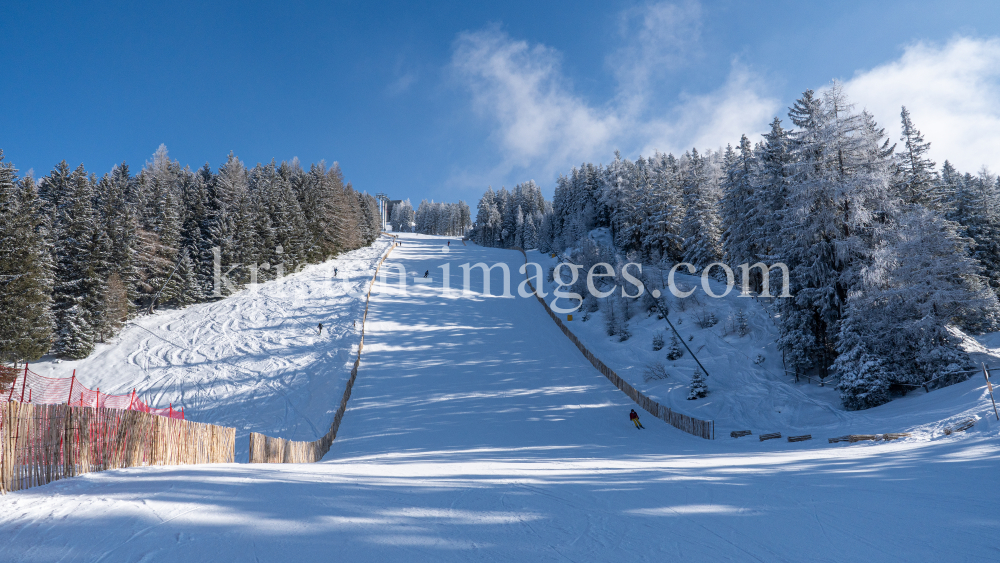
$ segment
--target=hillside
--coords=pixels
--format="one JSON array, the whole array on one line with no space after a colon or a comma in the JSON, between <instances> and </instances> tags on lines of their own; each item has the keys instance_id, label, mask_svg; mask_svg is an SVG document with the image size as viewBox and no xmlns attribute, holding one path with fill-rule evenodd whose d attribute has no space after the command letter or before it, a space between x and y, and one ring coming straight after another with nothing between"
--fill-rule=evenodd
<instances>
[{"instance_id":1,"label":"hillside","mask_svg":"<svg viewBox=\"0 0 1000 563\"><path fill-rule=\"evenodd\" d=\"M325 433L335 412L357 350L364 300L348 297L344 288L356 293L367 287L378 260L391 243L385 236L370 247L352 251L324 264L307 266L301 272L259 285L256 291L248 289L222 300L136 318L114 341L100 345L87 359L76 361L49 359L31 365L32 371L48 377L69 377L74 371L84 385L110 394L131 392L133 388L152 406L183 408L187 419L237 428L237 460L247 458L249 431L263 432L307 441ZM324 324L323 334L318 334L318 323Z\"/></svg>"},{"instance_id":2,"label":"hillside","mask_svg":"<svg viewBox=\"0 0 1000 563\"><path fill-rule=\"evenodd\" d=\"M323 462L304 465L227 465L139 468L86 475L0 497L0 559L7 561L329 561L500 561L892 561L991 560L999 556L992 534L1000 525L991 486L1000 452L997 425L980 421L971 432L944 437L930 433L931 425L981 406L983 386L975 380L944 390L909 398L860 414L887 431L919 426L929 433L892 443L828 445L822 434L810 442L702 439L687 435L641 412L647 430L633 429L627 414L634 404L591 367L534 299L443 295L440 264L450 263L450 288L462 287L461 263L505 262L514 273L523 262L520 252L477 247L437 237L406 236L390 261L406 269L406 296L399 293L399 272L387 267L389 287L372 298L361 369L339 436ZM313 351L320 339L299 333L322 319L339 318L338 327L349 326L354 304L323 301L316 287L325 276L308 270L293 280L296 307L204 311L196 308L146 320L149 329L170 325L175 338L211 321L217 334L195 350L268 374L267 362L291 362L306 381L320 381L322 364L341 365L336 345ZM193 417L218 423L236 419L295 438L309 434L298 413L315 413L314 426L339 399L332 383L323 388L286 384L278 375L255 387L236 367L215 372L165 348L133 357L128 350L147 340L137 337L102 350L104 365L143 374L141 358L150 358L149 370L165 378L161 397L183 392ZM741 411L724 424L776 425L784 419L755 405L773 391L777 405L803 395L820 405L830 390L795 385L777 375L771 380L731 358L710 365L710 401L688 412L718 416L721 431L724 409L741 406L740 384L760 379ZM791 419L787 428L843 431L858 414L837 411L829 427L802 422L822 406L809 406ZM604 344L610 364L628 362L630 342L647 345L639 325L629 342ZM675 387L688 369L682 365L667 381L649 390L686 408ZM759 317L746 341L767 350L768 334ZM236 326L272 326L240 335L241 348L224 340ZM704 333L705 350L722 350L714 335ZM491 280L495 287L503 280L497 268ZM305 405L283 414L281 405ZM483 288L476 273L472 290Z\"/></svg>"}]
</instances>

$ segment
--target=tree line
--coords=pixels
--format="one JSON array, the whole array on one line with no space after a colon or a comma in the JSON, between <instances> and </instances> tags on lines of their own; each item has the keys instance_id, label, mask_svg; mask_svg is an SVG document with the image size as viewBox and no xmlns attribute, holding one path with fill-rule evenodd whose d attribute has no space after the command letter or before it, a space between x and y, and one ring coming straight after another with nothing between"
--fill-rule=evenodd
<instances>
[{"instance_id":1,"label":"tree line","mask_svg":"<svg viewBox=\"0 0 1000 563\"><path fill-rule=\"evenodd\" d=\"M463 200L456 203L450 203L422 200L415 212L409 199L408 199L394 204L391 210L389 222L395 232L414 232L431 235L450 236L464 236L472 224L470 208Z\"/></svg>"},{"instance_id":2,"label":"tree line","mask_svg":"<svg viewBox=\"0 0 1000 563\"><path fill-rule=\"evenodd\" d=\"M518 185L510 192L504 187L495 193L490 186L477 205L477 218L470 237L480 246L511 248L534 248L544 246L545 251L552 246L554 238L549 230L552 212L552 206L545 200L541 190L533 180Z\"/></svg>"},{"instance_id":3,"label":"tree line","mask_svg":"<svg viewBox=\"0 0 1000 563\"><path fill-rule=\"evenodd\" d=\"M131 316L155 306L182 306L220 298L254 280L263 282L341 253L371 244L379 235L380 221L377 200L345 183L338 165L312 164L307 171L297 161L262 164L250 168L231 153L216 172L207 164L195 171L171 160L162 144L151 160L134 176L124 162L99 178L81 165L74 169L61 161L49 174L37 180L29 175L19 177L15 166L0 159L0 313L0 360L9 363L32 361L50 352L65 358L83 358L90 354L96 344L114 336Z\"/></svg>"},{"instance_id":4,"label":"tree line","mask_svg":"<svg viewBox=\"0 0 1000 563\"><path fill-rule=\"evenodd\" d=\"M753 142L744 135L738 144L718 151L692 149L680 156L657 154L632 161L617 154L609 165L585 163L557 180L553 202L534 204L531 224L537 238L531 239L523 207L523 196L485 192L472 236L481 245L535 247L546 252L581 246L592 229L607 228L616 253L665 267L683 260L702 268L718 261L729 265L784 262L790 269L791 298L777 300L780 341L788 369L824 377L837 373L842 402L849 410L874 407L911 388L943 386L965 379L974 367L951 326L974 332L997 329L1000 311L1000 180L984 168L976 174L959 172L948 160L939 168L928 157L929 147L906 108L901 108L899 141L895 143L869 112L856 110L837 82L821 92L806 91L788 111L789 128L777 116L761 140ZM759 272L754 270L750 290L761 291Z\"/></svg>"}]
</instances>

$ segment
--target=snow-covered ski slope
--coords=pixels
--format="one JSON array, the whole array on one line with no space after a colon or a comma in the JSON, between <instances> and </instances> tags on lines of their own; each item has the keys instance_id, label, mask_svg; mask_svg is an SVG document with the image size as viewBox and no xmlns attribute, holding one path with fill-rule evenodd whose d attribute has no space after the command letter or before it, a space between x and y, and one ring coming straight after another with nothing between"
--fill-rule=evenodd
<instances>
[{"instance_id":1,"label":"snow-covered ski slope","mask_svg":"<svg viewBox=\"0 0 1000 563\"><path fill-rule=\"evenodd\" d=\"M789 561L979 561L1000 559L997 471L1000 458L996 425L981 421L971 433L943 438L930 436L886 444L828 445L825 440L797 443L699 439L676 430L640 411L647 430L635 430L627 419L632 403L589 365L532 298L445 298L440 293L443 262L451 262L451 288L462 286L461 263L505 261L515 273L524 259L516 252L453 244L445 255L442 238L407 237L390 259L421 279L427 269L432 281L426 286L408 275L406 296L388 292L373 297L360 373L336 442L324 462L305 465L227 465L130 469L94 474L12 494L0 499L0 560L5 561ZM982 394L970 393L964 400L978 405ZM499 270L493 270L494 287L502 283Z\"/></svg>"},{"instance_id":2,"label":"snow-covered ski slope","mask_svg":"<svg viewBox=\"0 0 1000 563\"><path fill-rule=\"evenodd\" d=\"M78 361L42 361L30 367L43 376L68 377L75 371L83 384L106 393L130 393L133 388L152 406L184 408L186 419L237 428L236 460L247 460L249 431L262 432L297 440L312 440L326 433L335 413L355 357L360 336L364 300L348 295L366 292L378 261L391 244L391 237L383 236L371 246L353 251L322 264L307 266L301 271L216 302L196 305L180 310L169 310L136 319L111 343L100 345L89 358Z\"/></svg>"}]
</instances>

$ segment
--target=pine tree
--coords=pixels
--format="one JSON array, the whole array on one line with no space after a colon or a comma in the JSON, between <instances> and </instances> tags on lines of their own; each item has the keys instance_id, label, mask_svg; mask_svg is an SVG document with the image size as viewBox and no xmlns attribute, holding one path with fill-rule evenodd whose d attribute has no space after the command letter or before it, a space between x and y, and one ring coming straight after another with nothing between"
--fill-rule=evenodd
<instances>
[{"instance_id":1,"label":"pine tree","mask_svg":"<svg viewBox=\"0 0 1000 563\"><path fill-rule=\"evenodd\" d=\"M50 348L53 320L51 315L52 265L43 231L45 222L35 184L30 177L16 184L16 170L12 164L3 162L3 153L0 149L0 312L0 361L10 363L38 360Z\"/></svg>"},{"instance_id":2,"label":"pine tree","mask_svg":"<svg viewBox=\"0 0 1000 563\"><path fill-rule=\"evenodd\" d=\"M665 345L664 336L662 332L657 332L653 334L652 347L653 351L658 351L662 349Z\"/></svg>"},{"instance_id":3,"label":"pine tree","mask_svg":"<svg viewBox=\"0 0 1000 563\"><path fill-rule=\"evenodd\" d=\"M900 227L873 254L872 263L863 270L862 281L850 296L841 330L836 366L841 376L841 395L844 405L851 409L868 408L889 401L890 386L908 385L910 389L934 380L933 386L947 385L966 378L972 363L947 327L957 325L974 332L993 330L1000 321L1000 304L982 276L980 266L965 254L969 240L957 236L956 225L925 209L916 209L902 217Z\"/></svg>"},{"instance_id":4,"label":"pine tree","mask_svg":"<svg viewBox=\"0 0 1000 563\"><path fill-rule=\"evenodd\" d=\"M977 177L970 174L960 175L946 160L942 172L942 182L943 188L955 194L952 208L948 213L948 217L961 225L959 233L970 238L976 243L969 247L969 252L983 267L991 288L1000 294L1000 189L997 185L998 179L983 169Z\"/></svg>"},{"instance_id":5,"label":"pine tree","mask_svg":"<svg viewBox=\"0 0 1000 563\"><path fill-rule=\"evenodd\" d=\"M179 163L170 160L165 146L161 144L153 158L138 176L137 181L140 231L137 235L137 252L135 257L139 280L140 298L143 307L152 307L154 298L158 304L172 302L176 297L180 285L171 275L175 270L181 245L184 220L181 204L183 200L182 173Z\"/></svg>"},{"instance_id":6,"label":"pine tree","mask_svg":"<svg viewBox=\"0 0 1000 563\"><path fill-rule=\"evenodd\" d=\"M102 316L104 320L103 328L107 331L105 339L112 337L123 327L128 318L130 311L130 302L128 298L128 289L117 272L112 272L108 278L105 286Z\"/></svg>"},{"instance_id":7,"label":"pine tree","mask_svg":"<svg viewBox=\"0 0 1000 563\"><path fill-rule=\"evenodd\" d=\"M900 178L898 190L905 203L921 205L929 209L940 210L945 203L937 192L939 181L934 171L935 163L925 156L930 148L930 143L924 141L922 134L917 130L913 124L908 111L904 105L901 110L902 132L901 139L904 143L904 148L899 155L899 170Z\"/></svg>"},{"instance_id":8,"label":"pine tree","mask_svg":"<svg viewBox=\"0 0 1000 563\"><path fill-rule=\"evenodd\" d=\"M788 205L790 176L792 175L792 156L789 149L789 140L787 132L783 128L780 119L775 118L772 122L770 131L764 135L765 139L759 151L759 172L753 186L756 194L758 219L754 222L757 228L752 236L757 239L758 255L754 258L772 263L784 258L778 254L784 242L782 235L782 227L789 218Z\"/></svg>"},{"instance_id":9,"label":"pine tree","mask_svg":"<svg viewBox=\"0 0 1000 563\"><path fill-rule=\"evenodd\" d=\"M536 212L535 216L528 216L524 223L523 236L523 247L526 249L531 249L538 248L538 234L536 225L541 219L541 212Z\"/></svg>"},{"instance_id":10,"label":"pine tree","mask_svg":"<svg viewBox=\"0 0 1000 563\"><path fill-rule=\"evenodd\" d=\"M184 306L204 301L206 297L191 256L191 252L189 247L186 246L182 248L175 276L178 281L178 287L176 297L177 305Z\"/></svg>"},{"instance_id":11,"label":"pine tree","mask_svg":"<svg viewBox=\"0 0 1000 563\"><path fill-rule=\"evenodd\" d=\"M678 339L676 334L671 334L670 344L667 351L667 360L673 361L678 359L683 356L684 352Z\"/></svg>"},{"instance_id":12,"label":"pine tree","mask_svg":"<svg viewBox=\"0 0 1000 563\"><path fill-rule=\"evenodd\" d=\"M133 180L130 176L128 166L124 163L115 167L101 179L98 188L98 201L101 233L100 240L107 246L101 250L105 263L101 274L108 279L113 275L117 276L125 291L126 316L134 311L138 299L139 275L136 264L136 258L138 251L138 219L133 200ZM113 331L119 323L111 319L110 323ZM119 305L116 294L112 299ZM117 309L112 318L118 314Z\"/></svg>"},{"instance_id":13,"label":"pine tree","mask_svg":"<svg viewBox=\"0 0 1000 563\"><path fill-rule=\"evenodd\" d=\"M685 208L682 198L679 175L679 164L674 156L658 154L654 159L650 159L648 165L650 172L646 177L646 181L640 187L640 207L646 211L647 217L642 230L644 234L642 242L643 253L655 263L664 258L670 261L681 261L683 251L682 220L685 215Z\"/></svg>"},{"instance_id":14,"label":"pine tree","mask_svg":"<svg viewBox=\"0 0 1000 563\"><path fill-rule=\"evenodd\" d=\"M821 378L826 377L836 353L839 326L848 294L855 283L861 266L898 207L889 197L888 187L891 176L891 152L883 133L865 113L854 113L839 84L834 83L821 99L808 90L790 110L790 118L800 129L792 134L794 165L789 184L789 219L783 227L784 244L779 252L791 270L793 298L779 301L782 314L780 344L784 347L789 363L797 369L817 368Z\"/></svg>"},{"instance_id":15,"label":"pine tree","mask_svg":"<svg viewBox=\"0 0 1000 563\"><path fill-rule=\"evenodd\" d=\"M732 265L756 262L758 256L762 254L761 241L758 235L761 220L760 205L754 184L754 176L756 165L749 141L745 135L741 139L738 153L728 146L723 158L724 177L721 187L723 195L720 206L720 219L725 229L722 235L722 244L727 262ZM753 288L758 291L759 283Z\"/></svg>"},{"instance_id":16,"label":"pine tree","mask_svg":"<svg viewBox=\"0 0 1000 563\"><path fill-rule=\"evenodd\" d=\"M682 234L684 238L684 261L693 264L697 267L704 267L721 259L722 253L720 244L721 232L721 223L718 215L719 195L717 179L708 158L698 154L696 149L686 155L687 164L684 182L684 195L686 212L682 227Z\"/></svg>"},{"instance_id":17,"label":"pine tree","mask_svg":"<svg viewBox=\"0 0 1000 563\"><path fill-rule=\"evenodd\" d=\"M87 309L101 303L101 281L91 260L94 253L95 230L95 215L93 207L93 191L90 179L82 165L73 172L64 188L68 191L55 195L55 200L60 201L60 207L56 210L56 221L54 226L56 246L54 305L56 332L55 352L62 357L77 359L86 357L92 351L95 341L94 324L96 311ZM45 179L50 186L56 185L49 179Z\"/></svg>"},{"instance_id":18,"label":"pine tree","mask_svg":"<svg viewBox=\"0 0 1000 563\"><path fill-rule=\"evenodd\" d=\"M749 321L746 313L741 309L737 311L735 318L735 330L741 338L750 332Z\"/></svg>"},{"instance_id":19,"label":"pine tree","mask_svg":"<svg viewBox=\"0 0 1000 563\"><path fill-rule=\"evenodd\" d=\"M600 201L602 205L610 211L610 226L615 246L624 252L635 250L641 248L643 220L641 211L638 185L647 186L649 183L649 173L642 158L637 164L622 158L620 153L616 150L614 161L606 168Z\"/></svg>"},{"instance_id":20,"label":"pine tree","mask_svg":"<svg viewBox=\"0 0 1000 563\"><path fill-rule=\"evenodd\" d=\"M524 240L524 222L525 224L524 215L520 206L518 206L515 215L515 233L512 247L525 249Z\"/></svg>"},{"instance_id":21,"label":"pine tree","mask_svg":"<svg viewBox=\"0 0 1000 563\"><path fill-rule=\"evenodd\" d=\"M703 373L700 368L696 368L693 374L689 390L688 400L694 400L706 397L708 393L708 387Z\"/></svg>"}]
</instances>

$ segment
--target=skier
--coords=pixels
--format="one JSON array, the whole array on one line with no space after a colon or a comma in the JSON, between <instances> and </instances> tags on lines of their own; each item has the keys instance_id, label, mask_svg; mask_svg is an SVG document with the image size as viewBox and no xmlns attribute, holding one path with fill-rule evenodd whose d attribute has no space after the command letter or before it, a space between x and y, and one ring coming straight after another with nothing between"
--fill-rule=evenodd
<instances>
[{"instance_id":1,"label":"skier","mask_svg":"<svg viewBox=\"0 0 1000 563\"><path fill-rule=\"evenodd\" d=\"M450 241L448 241L447 244L447 246L451 247L450 246Z\"/></svg>"},{"instance_id":2,"label":"skier","mask_svg":"<svg viewBox=\"0 0 1000 563\"><path fill-rule=\"evenodd\" d=\"M429 270L428 270L426 271L425 272L425 273L423 277L426 278L429 276Z\"/></svg>"},{"instance_id":3,"label":"skier","mask_svg":"<svg viewBox=\"0 0 1000 563\"><path fill-rule=\"evenodd\" d=\"M335 277L339 276L338 275L338 268L335 267Z\"/></svg>"},{"instance_id":4,"label":"skier","mask_svg":"<svg viewBox=\"0 0 1000 563\"><path fill-rule=\"evenodd\" d=\"M321 335L322 333L323 326L322 323L319 323L318 326L318 334Z\"/></svg>"},{"instance_id":5,"label":"skier","mask_svg":"<svg viewBox=\"0 0 1000 563\"><path fill-rule=\"evenodd\" d=\"M631 409L630 416L629 414L630 419L636 427L638 429L644 429L644 427L639 420L639 416L634 409Z\"/></svg>"}]
</instances>

